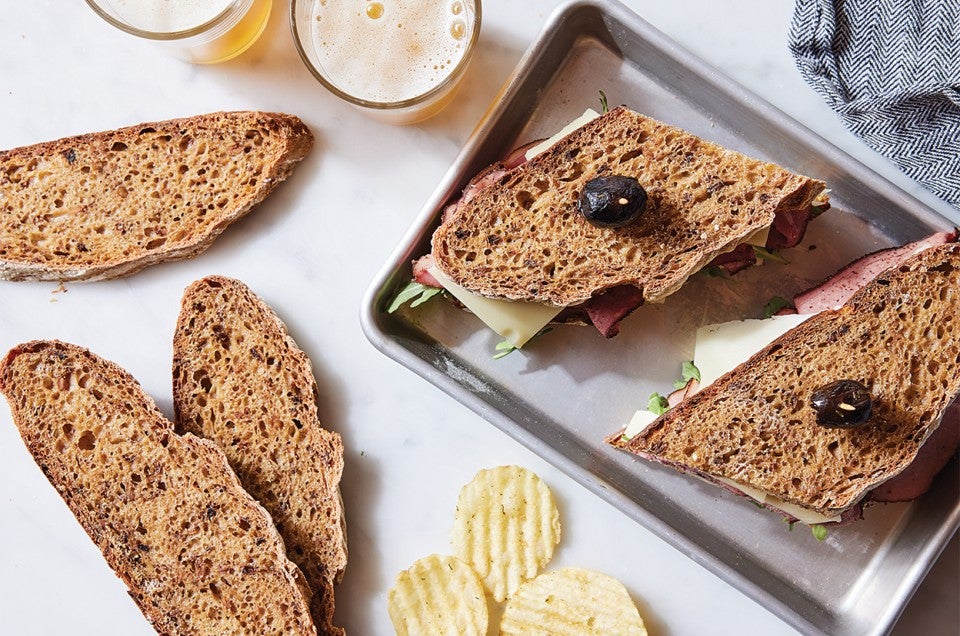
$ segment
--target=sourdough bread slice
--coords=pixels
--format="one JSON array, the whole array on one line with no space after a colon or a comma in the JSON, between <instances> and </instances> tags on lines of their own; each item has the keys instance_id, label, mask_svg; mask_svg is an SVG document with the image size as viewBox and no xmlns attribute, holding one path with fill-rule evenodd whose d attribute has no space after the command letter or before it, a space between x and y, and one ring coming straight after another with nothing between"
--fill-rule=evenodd
<instances>
[{"instance_id":1,"label":"sourdough bread slice","mask_svg":"<svg viewBox=\"0 0 960 636\"><path fill-rule=\"evenodd\" d=\"M960 244L950 244L928 249L876 277L839 309L815 315L703 390L687 398L628 441L618 434L607 440L615 446L696 473L725 478L772 494L783 500L833 517L860 501L871 489L907 468L960 389ZM845 379L859 381L870 390L874 406L868 422L852 430L818 426L810 400L812 393L830 382Z\"/></svg>"},{"instance_id":2,"label":"sourdough bread slice","mask_svg":"<svg viewBox=\"0 0 960 636\"><path fill-rule=\"evenodd\" d=\"M179 436L132 376L116 365L72 344L35 341L13 348L0 366L0 388L9 402L15 423L29 451L128 589L131 596L159 634L283 634L315 635L309 611L309 593L300 571L285 556L284 545L267 512L242 488L222 452L213 444L192 435Z\"/></svg>"},{"instance_id":3,"label":"sourdough bread slice","mask_svg":"<svg viewBox=\"0 0 960 636\"><path fill-rule=\"evenodd\" d=\"M276 314L243 283L226 277L210 276L191 284L184 293L174 341L173 384L177 428L213 440L223 449L245 488L269 510L286 543L288 556L302 568L314 593L311 607L318 630L325 634L342 634L342 630L334 625L334 584L339 582L348 560L343 507L339 492L344 450L339 434L324 429L318 418L318 390L308 357L297 346Z\"/></svg>"},{"instance_id":4,"label":"sourdough bread slice","mask_svg":"<svg viewBox=\"0 0 960 636\"><path fill-rule=\"evenodd\" d=\"M627 284L641 289L645 302L660 302L719 254L729 251L758 231L771 225L775 216L804 213L825 186L821 182L723 148L677 128L619 107L579 128L533 160L507 171L492 184L478 190L448 213L432 237L432 252L439 269L459 285L482 296L538 302L563 307L579 304L608 289ZM622 175L635 177L648 193L646 211L631 225L617 229L595 227L577 211L577 201L586 183L597 176Z\"/></svg>"},{"instance_id":5,"label":"sourdough bread slice","mask_svg":"<svg viewBox=\"0 0 960 636\"><path fill-rule=\"evenodd\" d=\"M259 112L220 112L187 118L142 124L111 131L87 134L0 152L0 280L97 280L127 275L161 261L189 258L205 250L225 228L251 210L282 182L313 145L313 136L301 120L291 115Z\"/></svg>"}]
</instances>

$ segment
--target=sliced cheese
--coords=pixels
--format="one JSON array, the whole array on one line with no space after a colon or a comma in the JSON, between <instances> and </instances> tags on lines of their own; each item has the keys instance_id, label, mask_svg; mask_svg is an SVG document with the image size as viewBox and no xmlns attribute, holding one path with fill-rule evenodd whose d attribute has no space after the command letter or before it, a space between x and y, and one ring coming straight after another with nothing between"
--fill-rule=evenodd
<instances>
[{"instance_id":1,"label":"sliced cheese","mask_svg":"<svg viewBox=\"0 0 960 636\"><path fill-rule=\"evenodd\" d=\"M630 422L623 432L624 437L631 438L640 433L648 426L657 419L658 415L648 410L638 410L633 416Z\"/></svg>"},{"instance_id":2,"label":"sliced cheese","mask_svg":"<svg viewBox=\"0 0 960 636\"><path fill-rule=\"evenodd\" d=\"M549 138L526 151L525 157L528 161L547 150L556 143L575 130L587 123L600 116L600 114L593 110L588 108L581 116L567 124L564 128Z\"/></svg>"},{"instance_id":3,"label":"sliced cheese","mask_svg":"<svg viewBox=\"0 0 960 636\"><path fill-rule=\"evenodd\" d=\"M505 338L513 346L520 348L558 315L563 308L536 303L487 298L473 293L458 285L436 267L432 267L428 271L443 287L494 331Z\"/></svg>"},{"instance_id":4,"label":"sliced cheese","mask_svg":"<svg viewBox=\"0 0 960 636\"><path fill-rule=\"evenodd\" d=\"M733 480L716 476L711 477L734 488L761 504L769 505L795 518L805 524L810 525L840 521L840 515L828 516L781 499L762 490L747 486Z\"/></svg>"},{"instance_id":5,"label":"sliced cheese","mask_svg":"<svg viewBox=\"0 0 960 636\"><path fill-rule=\"evenodd\" d=\"M771 227L767 226L758 230L744 240L742 242L758 247L765 248L769 233Z\"/></svg>"},{"instance_id":6,"label":"sliced cheese","mask_svg":"<svg viewBox=\"0 0 960 636\"><path fill-rule=\"evenodd\" d=\"M704 388L726 373L732 370L780 336L810 318L813 314L802 315L792 314L762 319L754 319L724 323L702 327L697 330L694 361L701 374L700 389Z\"/></svg>"}]
</instances>

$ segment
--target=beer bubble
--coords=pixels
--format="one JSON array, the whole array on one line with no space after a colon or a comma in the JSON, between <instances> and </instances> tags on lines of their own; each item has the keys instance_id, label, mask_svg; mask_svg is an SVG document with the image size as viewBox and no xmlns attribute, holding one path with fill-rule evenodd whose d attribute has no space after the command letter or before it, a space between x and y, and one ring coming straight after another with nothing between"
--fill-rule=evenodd
<instances>
[{"instance_id":1,"label":"beer bubble","mask_svg":"<svg viewBox=\"0 0 960 636\"><path fill-rule=\"evenodd\" d=\"M460 40L464 38L466 34L466 23L462 20L458 19L453 21L451 25L450 32L453 38L457 40Z\"/></svg>"},{"instance_id":2,"label":"beer bubble","mask_svg":"<svg viewBox=\"0 0 960 636\"><path fill-rule=\"evenodd\" d=\"M383 15L384 11L384 5L379 2L371 2L367 5L366 12L367 16L372 19L378 19Z\"/></svg>"}]
</instances>

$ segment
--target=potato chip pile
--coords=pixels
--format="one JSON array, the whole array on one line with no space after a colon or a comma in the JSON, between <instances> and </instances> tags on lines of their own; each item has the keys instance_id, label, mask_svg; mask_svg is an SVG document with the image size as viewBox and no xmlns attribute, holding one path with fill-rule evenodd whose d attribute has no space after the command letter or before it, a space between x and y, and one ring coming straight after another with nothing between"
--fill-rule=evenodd
<instances>
[{"instance_id":1,"label":"potato chip pile","mask_svg":"<svg viewBox=\"0 0 960 636\"><path fill-rule=\"evenodd\" d=\"M623 584L609 576L577 567L539 574L552 557L561 535L559 514L550 490L536 474L518 466L503 466L481 471L460 491L451 538L454 556L432 555L419 560L400 574L388 595L388 610L397 634L486 634L489 627L488 595L498 602L506 600L500 625L500 634L544 634L557 635L622 634L630 636L647 636L641 616Z\"/></svg>"}]
</instances>

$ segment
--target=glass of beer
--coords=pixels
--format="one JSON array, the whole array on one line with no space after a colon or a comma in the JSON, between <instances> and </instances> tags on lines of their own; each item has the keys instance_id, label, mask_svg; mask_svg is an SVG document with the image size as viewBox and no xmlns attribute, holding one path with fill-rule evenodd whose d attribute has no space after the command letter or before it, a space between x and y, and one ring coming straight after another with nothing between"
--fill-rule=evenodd
<instances>
[{"instance_id":1,"label":"glass of beer","mask_svg":"<svg viewBox=\"0 0 960 636\"><path fill-rule=\"evenodd\" d=\"M292 0L290 18L296 47L307 67L320 83L337 96L379 120L396 124L412 124L434 115L450 102L465 73L479 34L481 19L481 0Z\"/></svg>"},{"instance_id":2,"label":"glass of beer","mask_svg":"<svg viewBox=\"0 0 960 636\"><path fill-rule=\"evenodd\" d=\"M272 0L86 0L87 4L102 18L115 27L133 35L156 42L180 58L193 63L206 64L226 61L242 53L253 44L265 28L271 10Z\"/></svg>"}]
</instances>

